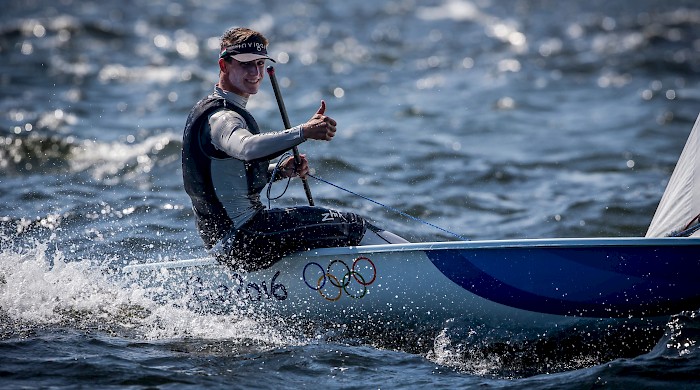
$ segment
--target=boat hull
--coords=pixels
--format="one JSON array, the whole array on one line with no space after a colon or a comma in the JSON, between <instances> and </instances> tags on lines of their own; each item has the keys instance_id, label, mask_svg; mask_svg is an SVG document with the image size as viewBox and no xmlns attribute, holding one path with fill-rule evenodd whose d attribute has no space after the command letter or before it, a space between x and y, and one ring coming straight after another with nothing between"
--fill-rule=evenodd
<instances>
[{"instance_id":1,"label":"boat hull","mask_svg":"<svg viewBox=\"0 0 700 390\"><path fill-rule=\"evenodd\" d=\"M398 244L318 249L289 256L265 270L243 273L228 269L209 258L125 266L125 274L150 294L179 301L201 310L215 312L242 312L246 315L340 323L363 321L397 322L407 326L439 327L447 321L517 330L524 329L552 329L588 321L626 321L632 319L658 319L664 321L673 313L700 308L700 283L696 280L700 274L700 239L644 238L614 239L561 239Z\"/></svg>"}]
</instances>

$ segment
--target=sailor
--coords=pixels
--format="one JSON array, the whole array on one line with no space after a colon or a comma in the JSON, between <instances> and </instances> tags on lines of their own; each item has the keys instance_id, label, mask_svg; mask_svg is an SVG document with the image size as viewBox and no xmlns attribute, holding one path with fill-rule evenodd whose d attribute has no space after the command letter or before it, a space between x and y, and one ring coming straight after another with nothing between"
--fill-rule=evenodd
<instances>
[{"instance_id":1,"label":"sailor","mask_svg":"<svg viewBox=\"0 0 700 390\"><path fill-rule=\"evenodd\" d=\"M197 228L205 246L216 259L236 269L250 271L268 267L285 255L296 251L322 247L358 245L366 230L366 221L356 214L319 207L266 208L260 200L260 193L267 184L275 180L296 177L305 177L309 172L308 160L302 155L298 166L292 156L277 162L272 161L308 139L331 141L336 133L336 121L325 114L326 106L323 100L319 109L307 122L286 130L261 133L255 120L246 107L249 97L257 93L263 80L266 59L275 62L267 53L268 40L260 33L247 28L231 28L220 37L219 80L211 94L198 102L190 113L184 129L182 159L184 187L191 199Z\"/></svg>"}]
</instances>

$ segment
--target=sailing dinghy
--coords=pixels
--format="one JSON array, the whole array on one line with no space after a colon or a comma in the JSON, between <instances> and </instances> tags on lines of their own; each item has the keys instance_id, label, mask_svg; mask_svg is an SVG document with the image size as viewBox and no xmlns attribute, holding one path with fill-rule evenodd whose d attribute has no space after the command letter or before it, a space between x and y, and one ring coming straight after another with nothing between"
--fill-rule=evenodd
<instances>
[{"instance_id":1,"label":"sailing dinghy","mask_svg":"<svg viewBox=\"0 0 700 390\"><path fill-rule=\"evenodd\" d=\"M624 321L632 319L658 319L665 322L671 314L700 309L700 240L689 236L696 233L700 211L699 187L695 185L700 169L700 116L695 124L654 217L646 237L502 240L409 243L387 232L375 232L375 242L361 246L316 249L288 256L266 269L245 273L230 269L209 258L127 265L122 271L134 284L151 294L204 310L218 313L235 312L286 319L344 323L360 321L395 321L405 326L417 325L439 329L446 321L459 321L508 329L553 329L587 320Z\"/></svg>"}]
</instances>

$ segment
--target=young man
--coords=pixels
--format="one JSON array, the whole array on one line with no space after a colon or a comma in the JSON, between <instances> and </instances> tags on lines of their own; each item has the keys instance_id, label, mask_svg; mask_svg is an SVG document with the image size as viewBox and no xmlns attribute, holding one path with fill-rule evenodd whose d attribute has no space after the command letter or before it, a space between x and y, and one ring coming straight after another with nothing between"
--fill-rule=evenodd
<instances>
[{"instance_id":1,"label":"young man","mask_svg":"<svg viewBox=\"0 0 700 390\"><path fill-rule=\"evenodd\" d=\"M267 183L276 180L307 175L309 171L308 160L302 155L299 167L291 156L280 163L273 178L275 164L269 162L308 139L331 141L336 131L336 121L325 115L325 102L306 123L282 131L261 133L252 115L245 109L248 98L258 92L264 77L266 60L274 61L267 54L268 40L260 33L246 28L232 28L222 35L219 61L219 81L213 93L198 102L190 113L184 130L182 158L184 186L191 199L197 227L206 247L218 260L235 268L249 271L268 267L283 256L296 251L320 247L358 245L366 230L366 222L359 215L318 207L299 207L280 209L266 209L260 201L260 193Z\"/></svg>"}]
</instances>

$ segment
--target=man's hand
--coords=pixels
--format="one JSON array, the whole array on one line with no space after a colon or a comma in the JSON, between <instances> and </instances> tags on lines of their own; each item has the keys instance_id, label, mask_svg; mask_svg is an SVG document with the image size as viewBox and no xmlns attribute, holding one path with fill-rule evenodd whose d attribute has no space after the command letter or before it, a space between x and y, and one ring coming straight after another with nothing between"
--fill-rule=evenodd
<instances>
[{"instance_id":1,"label":"man's hand","mask_svg":"<svg viewBox=\"0 0 700 390\"><path fill-rule=\"evenodd\" d=\"M303 131L305 139L312 139L329 141L335 136L337 122L330 117L324 115L326 108L325 101L321 100L321 106L313 117L303 125Z\"/></svg>"},{"instance_id":2,"label":"man's hand","mask_svg":"<svg viewBox=\"0 0 700 390\"><path fill-rule=\"evenodd\" d=\"M293 156L291 156L281 163L280 167L283 177L297 177L305 178L310 171L308 161L305 154L300 154L300 163L299 167L295 162Z\"/></svg>"}]
</instances>

